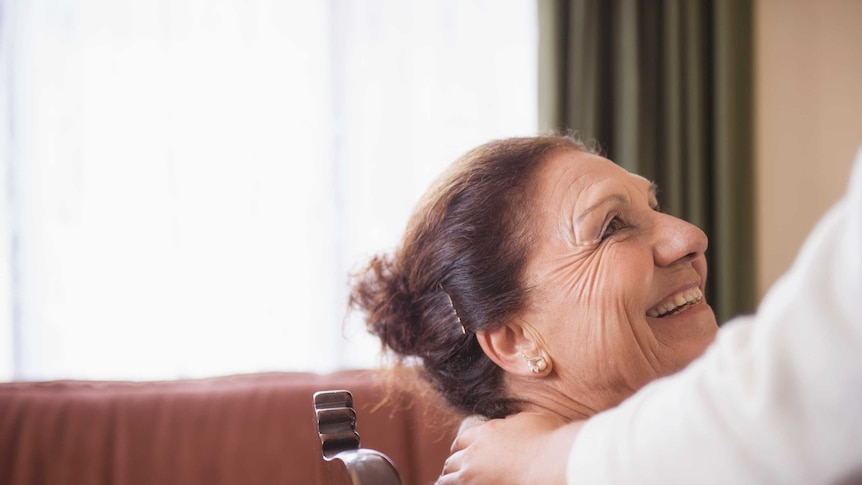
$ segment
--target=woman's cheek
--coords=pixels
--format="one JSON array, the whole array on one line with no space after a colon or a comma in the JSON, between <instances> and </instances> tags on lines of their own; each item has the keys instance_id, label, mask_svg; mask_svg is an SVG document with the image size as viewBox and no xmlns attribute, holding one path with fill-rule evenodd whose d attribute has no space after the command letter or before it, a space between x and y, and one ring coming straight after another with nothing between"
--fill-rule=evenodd
<instances>
[{"instance_id":1,"label":"woman's cheek","mask_svg":"<svg viewBox=\"0 0 862 485\"><path fill-rule=\"evenodd\" d=\"M622 244L611 242L603 246L590 257L585 267L585 284L589 290L585 295L585 301L599 303L603 305L618 304L631 299L633 290L646 283L637 270L637 258L633 256L631 249Z\"/></svg>"},{"instance_id":2,"label":"woman's cheek","mask_svg":"<svg viewBox=\"0 0 862 485\"><path fill-rule=\"evenodd\" d=\"M553 353L568 353L569 349L562 348L573 342L578 342L579 367L594 367L615 353L631 351L631 312L633 308L639 310L642 305L636 289L644 287L644 280L635 273L628 274L626 263L633 260L631 248L618 242L608 241L588 251L572 252L559 259L547 276L545 290L547 301L555 302L545 308L545 319L540 323L551 346L559 349ZM556 310L548 312L552 307Z\"/></svg>"}]
</instances>

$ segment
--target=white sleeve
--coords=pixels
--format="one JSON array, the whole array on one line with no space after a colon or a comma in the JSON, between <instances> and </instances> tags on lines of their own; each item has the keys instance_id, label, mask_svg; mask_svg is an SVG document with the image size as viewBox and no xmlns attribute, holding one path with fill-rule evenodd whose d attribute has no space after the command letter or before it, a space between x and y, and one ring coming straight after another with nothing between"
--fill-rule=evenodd
<instances>
[{"instance_id":1,"label":"white sleeve","mask_svg":"<svg viewBox=\"0 0 862 485\"><path fill-rule=\"evenodd\" d=\"M846 196L822 219L807 240L790 271L771 290L754 316L738 319L723 326L709 350L680 373L651 383L618 407L591 418L581 430L572 447L567 466L567 484L654 484L797 484L862 483L862 153L860 149Z\"/></svg>"}]
</instances>

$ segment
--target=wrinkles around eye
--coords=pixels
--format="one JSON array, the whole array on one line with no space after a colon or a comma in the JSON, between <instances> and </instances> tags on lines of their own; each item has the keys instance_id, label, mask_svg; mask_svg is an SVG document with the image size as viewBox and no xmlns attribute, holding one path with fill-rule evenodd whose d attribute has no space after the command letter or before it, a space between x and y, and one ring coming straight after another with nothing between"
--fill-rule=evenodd
<instances>
[{"instance_id":1,"label":"wrinkles around eye","mask_svg":"<svg viewBox=\"0 0 862 485\"><path fill-rule=\"evenodd\" d=\"M599 239L603 241L617 232L628 226L625 223L618 215L615 215L610 218L610 220L605 224Z\"/></svg>"}]
</instances>

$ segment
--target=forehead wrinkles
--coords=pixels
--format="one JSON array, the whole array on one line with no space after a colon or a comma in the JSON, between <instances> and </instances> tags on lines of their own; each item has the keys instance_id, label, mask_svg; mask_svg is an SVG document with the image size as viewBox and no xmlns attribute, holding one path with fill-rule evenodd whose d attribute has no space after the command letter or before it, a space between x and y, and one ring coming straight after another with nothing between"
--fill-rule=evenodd
<instances>
[{"instance_id":1,"label":"forehead wrinkles","mask_svg":"<svg viewBox=\"0 0 862 485\"><path fill-rule=\"evenodd\" d=\"M536 223L538 227L539 239L537 243L541 246L561 236L567 240L571 239L572 229L572 222L576 216L578 201L595 178L595 174L585 168L580 160L559 160L553 170L546 170L542 175L538 189L538 217Z\"/></svg>"},{"instance_id":2,"label":"forehead wrinkles","mask_svg":"<svg viewBox=\"0 0 862 485\"><path fill-rule=\"evenodd\" d=\"M595 196L609 195L615 192L622 196L626 195L630 198L635 195L631 189L645 195L649 192L650 182L638 175L630 173L623 168L606 159L591 154L565 154L549 161L539 177L538 191L544 210L568 217L572 216L573 211L586 209L584 199L593 199L586 202L588 204L597 201L591 195L597 192ZM602 190L607 191L603 195Z\"/></svg>"},{"instance_id":3,"label":"forehead wrinkles","mask_svg":"<svg viewBox=\"0 0 862 485\"><path fill-rule=\"evenodd\" d=\"M554 214L558 214L564 210L572 211L573 207L566 209L566 201L573 198L578 198L581 193L589 186L593 175L588 171L584 171L579 167L577 163L570 163L561 169L548 172L543 179L545 189L540 188L540 193L547 212Z\"/></svg>"},{"instance_id":4,"label":"forehead wrinkles","mask_svg":"<svg viewBox=\"0 0 862 485\"><path fill-rule=\"evenodd\" d=\"M584 174L589 178L582 182L583 188L577 197L587 203L592 203L605 196L613 196L622 202L629 203L637 201L650 199L654 193L656 186L645 178L636 174L623 171L619 172ZM596 197L583 197L583 195L592 196Z\"/></svg>"}]
</instances>

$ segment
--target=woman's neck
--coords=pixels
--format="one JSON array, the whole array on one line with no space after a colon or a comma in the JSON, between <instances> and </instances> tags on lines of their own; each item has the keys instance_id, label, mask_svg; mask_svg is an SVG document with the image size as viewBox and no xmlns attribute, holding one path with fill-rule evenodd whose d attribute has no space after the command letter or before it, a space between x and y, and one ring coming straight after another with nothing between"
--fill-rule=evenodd
<instances>
[{"instance_id":1,"label":"woman's neck","mask_svg":"<svg viewBox=\"0 0 862 485\"><path fill-rule=\"evenodd\" d=\"M560 380L552 376L538 377L523 377L507 376L507 389L511 395L522 402L520 411L537 412L557 415L566 422L582 420L587 419L600 412L615 406L629 394L633 392L616 391L608 389L596 390L579 390L565 389Z\"/></svg>"}]
</instances>

